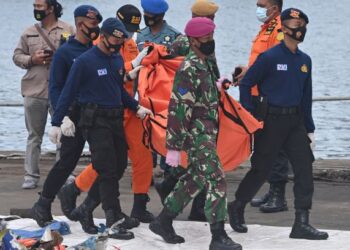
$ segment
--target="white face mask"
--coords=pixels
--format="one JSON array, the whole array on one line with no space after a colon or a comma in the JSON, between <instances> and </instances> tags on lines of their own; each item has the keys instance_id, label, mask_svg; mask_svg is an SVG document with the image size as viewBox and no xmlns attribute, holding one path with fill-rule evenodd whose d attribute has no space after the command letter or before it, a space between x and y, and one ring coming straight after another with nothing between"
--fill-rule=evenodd
<instances>
[{"instance_id":1,"label":"white face mask","mask_svg":"<svg viewBox=\"0 0 350 250\"><path fill-rule=\"evenodd\" d=\"M259 21L263 23L268 19L267 12L268 9L260 7L257 7L256 12L256 16Z\"/></svg>"}]
</instances>

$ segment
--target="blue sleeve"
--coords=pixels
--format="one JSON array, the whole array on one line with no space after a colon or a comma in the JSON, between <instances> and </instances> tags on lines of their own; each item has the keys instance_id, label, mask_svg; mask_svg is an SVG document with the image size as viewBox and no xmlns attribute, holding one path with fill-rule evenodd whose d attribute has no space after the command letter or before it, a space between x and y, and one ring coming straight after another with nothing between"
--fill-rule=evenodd
<instances>
[{"instance_id":1,"label":"blue sleeve","mask_svg":"<svg viewBox=\"0 0 350 250\"><path fill-rule=\"evenodd\" d=\"M65 115L66 115L69 108L72 103L77 95L79 88L80 84L84 82L84 69L84 65L82 61L78 59L74 62L70 71L68 75L67 80L64 86L61 94L58 100L51 124L54 126L60 126Z\"/></svg>"},{"instance_id":2,"label":"blue sleeve","mask_svg":"<svg viewBox=\"0 0 350 250\"><path fill-rule=\"evenodd\" d=\"M125 89L123 84L119 84L121 92L121 95L123 106L128 108L136 112L137 111L138 101L131 97Z\"/></svg>"},{"instance_id":3,"label":"blue sleeve","mask_svg":"<svg viewBox=\"0 0 350 250\"><path fill-rule=\"evenodd\" d=\"M255 85L257 84L261 84L261 83L265 76L267 72L268 68L268 60L266 55L265 54L261 54L256 60L254 64L249 68L246 74L242 80L239 86L240 94L240 102L244 108L251 112L253 111L254 107L252 100L251 92L251 88Z\"/></svg>"},{"instance_id":4,"label":"blue sleeve","mask_svg":"<svg viewBox=\"0 0 350 250\"><path fill-rule=\"evenodd\" d=\"M62 90L65 84L66 79L69 72L69 67L63 57L61 53L59 51L54 55L53 60L50 68L49 85L49 96L50 102L54 111L56 108L56 106Z\"/></svg>"},{"instance_id":5,"label":"blue sleeve","mask_svg":"<svg viewBox=\"0 0 350 250\"><path fill-rule=\"evenodd\" d=\"M308 133L313 133L315 129L315 127L312 115L312 69L311 58L310 60L309 75L305 83L304 88L302 102L302 107L304 115L304 121L307 132Z\"/></svg>"}]
</instances>

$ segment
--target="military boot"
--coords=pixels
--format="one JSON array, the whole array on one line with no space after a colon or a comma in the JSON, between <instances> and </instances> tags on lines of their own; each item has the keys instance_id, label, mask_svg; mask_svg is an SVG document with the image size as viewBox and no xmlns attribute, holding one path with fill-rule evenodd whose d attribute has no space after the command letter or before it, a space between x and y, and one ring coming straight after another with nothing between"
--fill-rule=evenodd
<instances>
[{"instance_id":1,"label":"military boot","mask_svg":"<svg viewBox=\"0 0 350 250\"><path fill-rule=\"evenodd\" d=\"M234 200L236 201L230 202L228 204L228 209L229 221L231 226L234 231L241 233L245 233L249 230L248 229L245 223L244 215L244 211L246 204L238 200Z\"/></svg>"},{"instance_id":2,"label":"military boot","mask_svg":"<svg viewBox=\"0 0 350 250\"><path fill-rule=\"evenodd\" d=\"M71 220L75 221L78 219L71 217L71 213L76 207L76 201L81 192L77 186L76 185L74 181L70 183L63 186L58 193L57 196L60 201L61 207L63 213L67 218Z\"/></svg>"},{"instance_id":3,"label":"military boot","mask_svg":"<svg viewBox=\"0 0 350 250\"><path fill-rule=\"evenodd\" d=\"M260 211L266 213L273 213L277 212L286 211L288 210L286 198L285 200L285 191L286 183L271 183L270 186L270 194L266 203L265 203L260 206Z\"/></svg>"},{"instance_id":4,"label":"military boot","mask_svg":"<svg viewBox=\"0 0 350 250\"><path fill-rule=\"evenodd\" d=\"M268 201L270 195L270 191L266 193L261 197L259 198L253 198L250 203L251 206L254 207L259 207Z\"/></svg>"},{"instance_id":5,"label":"military boot","mask_svg":"<svg viewBox=\"0 0 350 250\"><path fill-rule=\"evenodd\" d=\"M141 222L145 223L149 223L153 221L154 220L154 216L151 212L147 211L146 205L150 200L149 196L146 194L134 194L134 202L133 207L131 213L131 217L134 218L138 219Z\"/></svg>"},{"instance_id":6,"label":"military boot","mask_svg":"<svg viewBox=\"0 0 350 250\"><path fill-rule=\"evenodd\" d=\"M44 227L51 223L53 220L53 218L51 212L51 205L54 199L45 198L41 194L39 200L35 203L31 210L32 216L32 217L37 223L40 227Z\"/></svg>"},{"instance_id":7,"label":"military boot","mask_svg":"<svg viewBox=\"0 0 350 250\"><path fill-rule=\"evenodd\" d=\"M195 221L206 221L206 217L204 212L204 208L206 199L206 192L207 191L203 190L193 199L192 205L190 213L188 217L188 220Z\"/></svg>"},{"instance_id":8,"label":"military boot","mask_svg":"<svg viewBox=\"0 0 350 250\"><path fill-rule=\"evenodd\" d=\"M91 234L97 234L98 232L98 227L94 224L93 217L93 212L96 207L100 204L100 201L96 201L91 198L88 195L86 198L80 206L76 208L72 211L71 217L79 221L82 226L82 228L86 233Z\"/></svg>"},{"instance_id":9,"label":"military boot","mask_svg":"<svg viewBox=\"0 0 350 250\"><path fill-rule=\"evenodd\" d=\"M124 218L118 219L118 217L115 209L107 209L109 210L104 210L106 219L106 225L108 229L109 227L108 233L108 237L115 239L126 240L128 240L134 238L134 234L125 228L121 226L121 223L123 223L125 219Z\"/></svg>"},{"instance_id":10,"label":"military boot","mask_svg":"<svg viewBox=\"0 0 350 250\"><path fill-rule=\"evenodd\" d=\"M301 210L297 209L295 215L295 221L291 232L289 237L292 238L298 239L319 240L325 240L329 237L327 232L323 232L316 229L312 226L309 223L309 211L307 210Z\"/></svg>"},{"instance_id":11,"label":"military boot","mask_svg":"<svg viewBox=\"0 0 350 250\"><path fill-rule=\"evenodd\" d=\"M239 244L235 242L229 237L224 229L224 222L216 222L218 223L210 224L210 228L212 235L212 239L209 248L209 250L242 250L242 246Z\"/></svg>"},{"instance_id":12,"label":"military boot","mask_svg":"<svg viewBox=\"0 0 350 250\"><path fill-rule=\"evenodd\" d=\"M155 218L156 219L149 224L149 229L154 233L159 235L163 238L165 242L172 244L182 243L186 242L184 238L176 234L174 229L172 225L173 221L173 219L178 215L165 208L165 206L159 215L159 216Z\"/></svg>"},{"instance_id":13,"label":"military boot","mask_svg":"<svg viewBox=\"0 0 350 250\"><path fill-rule=\"evenodd\" d=\"M164 204L164 201L165 199L170 193L174 188L177 182L178 182L178 178L177 178L171 174L167 174L169 175L166 175L163 181L159 183L155 183L155 188L157 192L160 197L162 204Z\"/></svg>"}]
</instances>

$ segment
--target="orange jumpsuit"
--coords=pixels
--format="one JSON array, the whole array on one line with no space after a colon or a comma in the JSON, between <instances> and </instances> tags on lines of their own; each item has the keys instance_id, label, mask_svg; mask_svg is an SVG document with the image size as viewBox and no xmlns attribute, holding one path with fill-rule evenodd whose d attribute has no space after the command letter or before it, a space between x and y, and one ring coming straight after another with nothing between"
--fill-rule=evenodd
<instances>
[{"instance_id":1,"label":"orange jumpsuit","mask_svg":"<svg viewBox=\"0 0 350 250\"><path fill-rule=\"evenodd\" d=\"M138 118L136 116L134 112L129 110L125 110L124 123L126 138L129 147L128 156L132 163L132 191L136 194L143 194L148 193L152 178L153 165L152 154L142 143L143 133L142 121ZM92 164L89 164L77 177L75 181L77 187L82 191L88 191L93 184L97 176L97 172L93 169ZM124 60L126 73L133 69L131 62L138 54L137 46L134 40L130 39L125 41L120 51L120 53ZM130 95L134 97L133 85L133 81L124 83L125 88Z\"/></svg>"},{"instance_id":2,"label":"orange jumpsuit","mask_svg":"<svg viewBox=\"0 0 350 250\"><path fill-rule=\"evenodd\" d=\"M269 23L261 25L261 29L253 41L253 43L249 60L249 62L248 66L250 67L255 61L258 56L262 53L276 45L280 43L281 40L283 40L283 34L281 31L281 21L280 16L277 16L277 17L270 21ZM257 86L253 86L251 94L252 93L253 96L258 96L258 91Z\"/></svg>"}]
</instances>

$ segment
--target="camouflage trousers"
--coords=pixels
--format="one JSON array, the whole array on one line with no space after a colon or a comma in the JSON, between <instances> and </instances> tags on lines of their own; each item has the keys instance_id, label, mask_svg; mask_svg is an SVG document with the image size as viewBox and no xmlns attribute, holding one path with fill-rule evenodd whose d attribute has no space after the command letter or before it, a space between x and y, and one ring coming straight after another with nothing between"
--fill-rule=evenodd
<instances>
[{"instance_id":1,"label":"camouflage trousers","mask_svg":"<svg viewBox=\"0 0 350 250\"><path fill-rule=\"evenodd\" d=\"M174 189L168 196L165 201L164 204L166 208L174 213L180 213L187 204L198 194L205 188L207 192L204 210L207 221L211 224L225 220L226 214L227 199L226 194L226 182L224 173L215 149L203 149L191 149L188 153L188 169L186 173L181 176Z\"/></svg>"}]
</instances>

